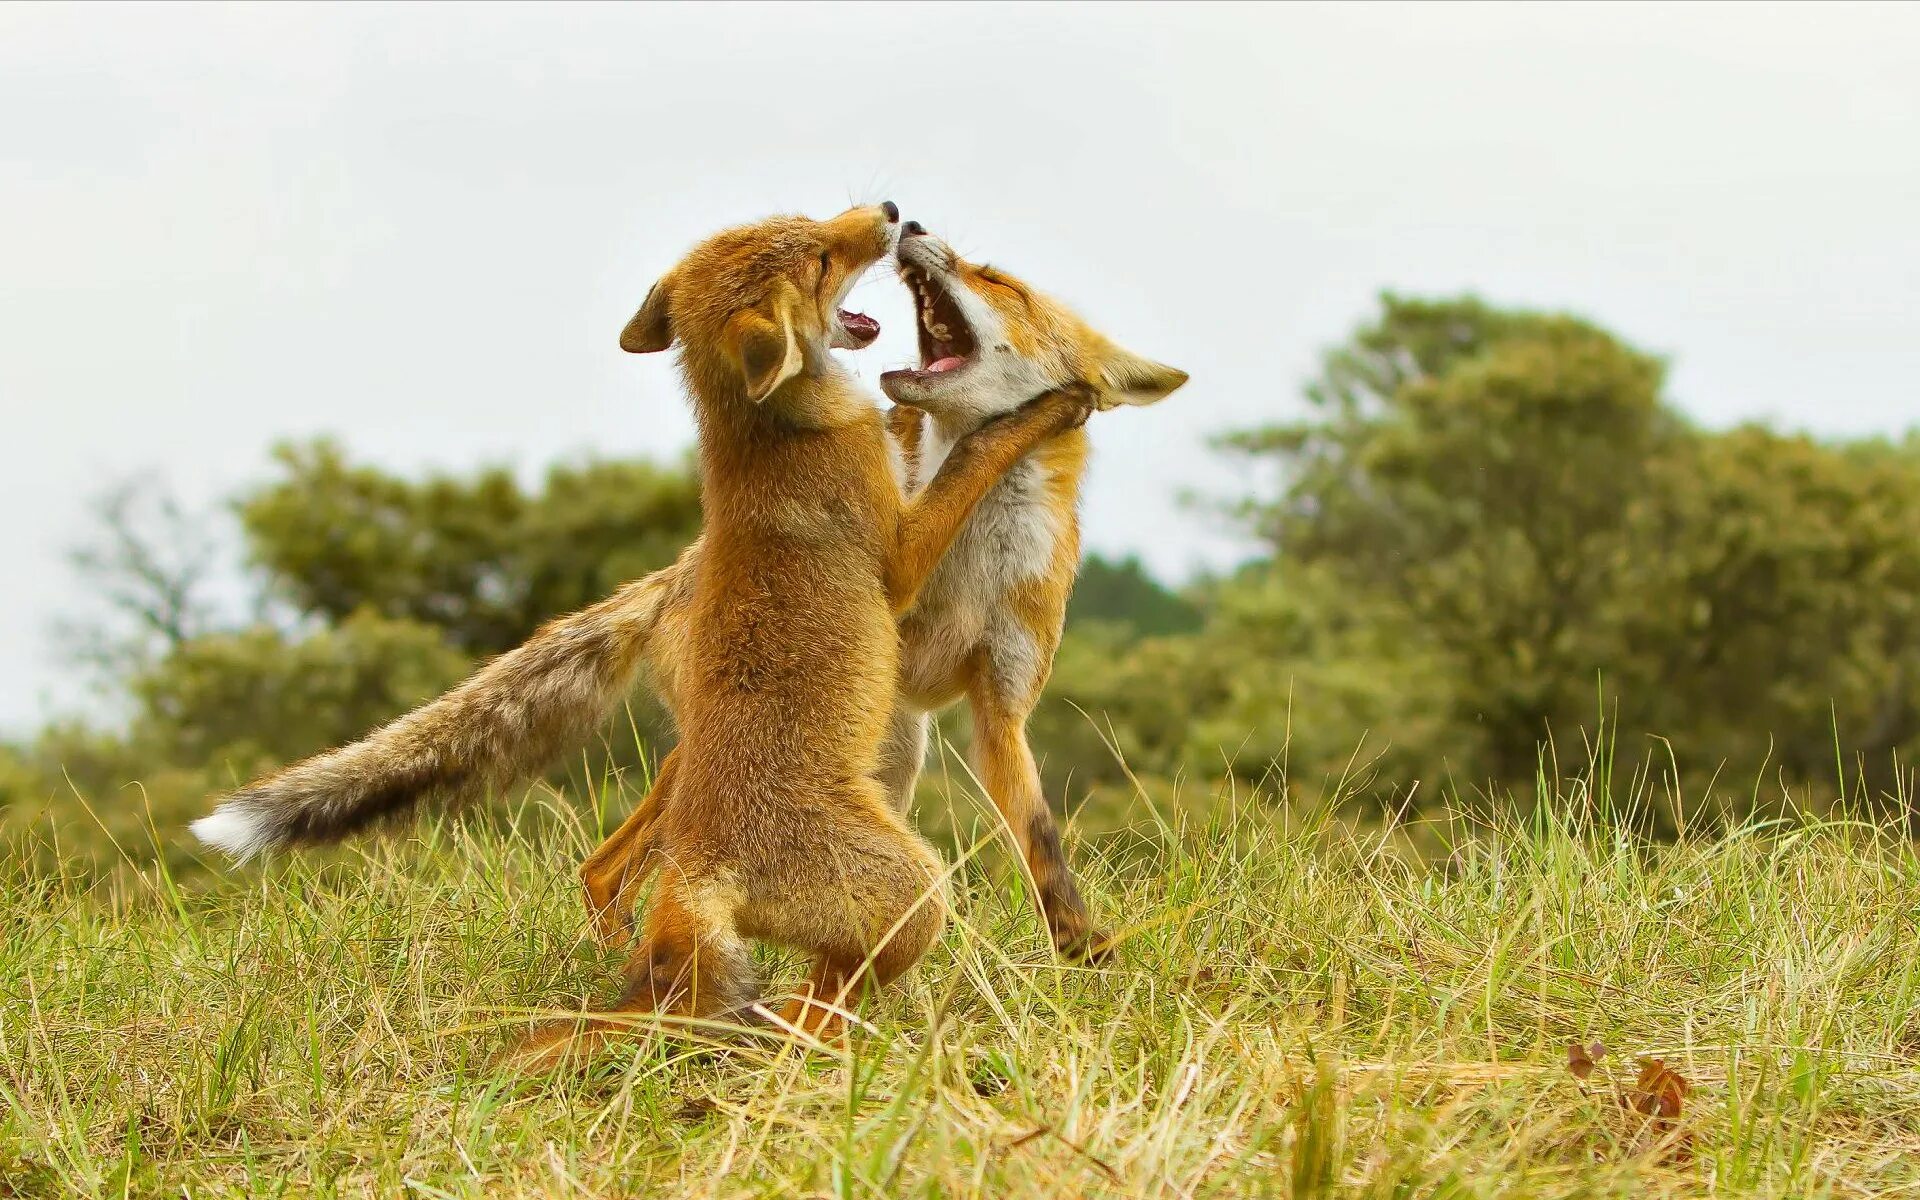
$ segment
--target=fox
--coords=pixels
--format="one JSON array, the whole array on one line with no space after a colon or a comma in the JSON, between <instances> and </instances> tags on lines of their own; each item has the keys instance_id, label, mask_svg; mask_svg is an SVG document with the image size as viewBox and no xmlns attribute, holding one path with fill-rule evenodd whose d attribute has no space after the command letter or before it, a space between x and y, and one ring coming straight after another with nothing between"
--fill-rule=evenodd
<instances>
[{"instance_id":1,"label":"fox","mask_svg":"<svg viewBox=\"0 0 1920 1200\"><path fill-rule=\"evenodd\" d=\"M695 540L673 565L626 584L595 605L548 621L522 645L497 657L457 687L356 742L303 760L236 793L193 827L202 840L243 860L274 847L341 840L421 804L504 787L591 740L644 679L673 712L680 700L679 665L690 658L687 621L703 540ZM975 770L1013 837L1033 886L1031 894L1056 948L1069 957L1101 957L1107 947L1070 872L1025 731L1059 641L1079 554L1079 492L1090 449L1085 431L1069 430L1044 443L989 491L901 623L901 670L877 773L896 809L907 810L924 760L928 715L965 696L973 709ZM919 366L883 374L892 467L904 492L921 487L961 437L1047 388L1077 384L1093 388L1099 408L1157 403L1188 382L1186 373L1120 347L1050 296L997 267L969 261L913 220L898 238L897 269L915 301ZM658 854L649 836L665 789L655 788L579 870L586 903L602 942L622 944L630 931L629 898Z\"/></svg>"},{"instance_id":2,"label":"fox","mask_svg":"<svg viewBox=\"0 0 1920 1200\"><path fill-rule=\"evenodd\" d=\"M878 776L899 674L899 625L980 500L1029 450L1085 421L1094 404L1084 389L1051 389L957 440L924 490L903 492L881 412L829 349L860 349L878 338L878 321L839 307L853 284L898 243L899 209L889 201L821 221L789 215L723 231L698 244L654 285L618 339L633 354L679 349L678 368L695 410L704 518L697 563L679 582L681 641L671 691L680 738L653 791L671 786L675 802L659 804L650 842L662 860L619 1008L698 1018L748 1011L759 999L750 938L796 948L811 957L809 979L781 1012L787 1024L823 1037L836 1034L846 1005L908 971L944 928L940 857L892 804ZM498 722L440 741L443 717L485 702L502 677L529 686L507 711L536 719L558 691L575 693L555 706L577 713L579 694L609 680L632 649L617 646L618 621L601 626L548 628L457 690L355 745L296 765L232 796L194 828L204 840L242 856L287 841L326 840L364 826L440 787L465 785L518 756L497 741L517 731ZM480 751L464 762L446 750Z\"/></svg>"},{"instance_id":3,"label":"fox","mask_svg":"<svg viewBox=\"0 0 1920 1200\"><path fill-rule=\"evenodd\" d=\"M908 811L925 757L930 716L965 697L971 710L973 770L1018 846L1037 906L1055 948L1067 958L1101 960L1110 952L1071 873L1026 730L1050 674L1080 557L1079 494L1091 443L1076 426L1042 443L988 492L901 622L901 676L881 755L880 779L896 809ZM1126 351L1084 322L1066 306L1001 269L968 261L914 220L907 222L896 254L897 270L915 300L920 365L883 373L880 390L895 404L888 421L902 488L910 495L925 487L956 444L976 428L1050 388L1092 388L1097 409L1157 403L1187 383L1187 373ZM672 792L672 755L657 786L579 869L587 907L601 941L618 945L630 934L630 897L655 865L654 829ZM684 582L705 552L697 541L673 565L646 578L612 606L623 618L646 623L645 671L670 710L675 705L677 662L687 649Z\"/></svg>"}]
</instances>

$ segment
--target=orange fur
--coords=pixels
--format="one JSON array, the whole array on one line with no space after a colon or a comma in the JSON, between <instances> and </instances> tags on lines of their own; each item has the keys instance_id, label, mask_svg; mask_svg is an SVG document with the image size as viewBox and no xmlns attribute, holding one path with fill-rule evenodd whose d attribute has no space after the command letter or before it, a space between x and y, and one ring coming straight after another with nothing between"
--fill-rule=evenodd
<instances>
[{"instance_id":1,"label":"orange fur","mask_svg":"<svg viewBox=\"0 0 1920 1200\"><path fill-rule=\"evenodd\" d=\"M747 939L770 940L811 954L815 995L837 1006L907 970L937 935L944 921L938 857L893 808L874 778L897 675L897 615L910 605L975 504L1004 472L1039 441L1083 421L1090 402L1054 392L962 440L927 489L906 502L893 475L881 415L826 351L839 332L834 297L891 247L889 215L868 207L825 222L785 217L722 233L698 247L656 286L621 338L624 348L644 352L682 345L681 366L698 415L705 526L670 677L681 739L654 790L670 785L675 802L658 806L647 839L664 863L642 936L630 962L624 1006L700 1017L737 1010L756 996Z\"/></svg>"},{"instance_id":2,"label":"orange fur","mask_svg":"<svg viewBox=\"0 0 1920 1200\"><path fill-rule=\"evenodd\" d=\"M967 696L974 716L974 759L977 773L1015 839L1055 943L1066 953L1099 955L1106 947L1071 876L1025 732L1057 647L1079 556L1077 500L1089 448L1085 431L1075 428L1050 437L987 495L900 623L901 682L877 774L896 808L905 811L922 764L926 714ZM924 301L928 287L948 290L950 303L938 307L939 326L966 319L978 345L973 371L992 373L972 382L953 374L913 379L896 372L882 382L894 399L926 408L896 407L887 423L913 489L952 458L930 459L1035 389L1083 385L1102 407L1153 402L1184 384L1185 374L1122 351L1061 305L1001 271L969 263L931 237L902 242L901 268ZM603 939L624 939L630 894L655 865L655 834L672 791L670 756L664 779L580 868L587 903ZM672 682L689 645L668 604L647 651L666 700L676 704ZM705 552L696 545L670 571L693 571Z\"/></svg>"},{"instance_id":3,"label":"orange fur","mask_svg":"<svg viewBox=\"0 0 1920 1200\"><path fill-rule=\"evenodd\" d=\"M581 870L589 904L607 937L623 937L633 885L670 862L648 928L653 957L636 959L631 1002L716 1012L749 995L738 942L699 924L707 858L675 849L709 824L725 825L762 782L789 800L831 779L838 800L823 825L772 857L812 860L795 884L814 922L857 928L837 906L821 915L819 887L843 895L837 861L877 840L909 877L932 870L931 854L900 821L922 763L926 712L966 695L975 713L977 770L1018 843L1053 938L1068 953L1101 946L1067 868L1024 730L1052 659L1079 556L1077 497L1089 442L1077 427L1043 436L1034 410L995 422L1030 397L1057 387L1090 393L1097 407L1154 402L1183 384L1184 374L1123 351L1056 302L1001 272L966 262L931 236L901 246L902 273L919 293L941 286L966 302L980 346L968 374L882 382L897 406L884 418L894 456L880 440L881 417L846 385L819 344L832 318L824 302L874 251L857 211L832 222L781 221L721 236L669 273L622 335L630 349L659 349L679 335L701 420L711 526L675 563L590 608L556 619L454 690L355 743L300 762L229 797L214 815L228 824L202 836L241 854L295 841L332 841L421 801L506 784L587 738L614 711L642 670L682 721L715 682L756 692L777 715L728 740L741 712L708 708L705 754L752 786L732 795L693 791L673 806L682 755L670 755L653 790ZM797 374L761 403L748 401L749 376L788 367L787 340L773 318L776 291L795 336ZM827 999L846 990L857 965L849 952L821 958L809 988ZM563 1056L627 1027L611 1020L587 1022L588 1039L549 1030L540 1054ZM872 975L906 969L927 929L901 927ZM824 1008L794 1002L787 1015L832 1029ZM726 571L708 572L709 546L725 526ZM816 249L846 232L821 279ZM997 484L993 476L1036 441L1036 448ZM881 806L850 779L876 779ZM820 560L797 578L790 567L818 551ZM698 963L727 963L718 985ZM875 572L884 587L884 611L873 608ZM891 472L916 497L902 505ZM676 321L701 331L697 349ZM736 924L742 937L774 934ZM1008 529L1045 534L1008 540Z\"/></svg>"}]
</instances>

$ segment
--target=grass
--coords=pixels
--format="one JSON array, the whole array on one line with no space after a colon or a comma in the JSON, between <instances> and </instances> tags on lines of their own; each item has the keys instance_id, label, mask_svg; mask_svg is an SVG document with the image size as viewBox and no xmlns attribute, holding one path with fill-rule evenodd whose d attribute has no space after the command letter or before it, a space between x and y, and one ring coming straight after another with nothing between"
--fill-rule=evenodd
<instances>
[{"instance_id":1,"label":"grass","mask_svg":"<svg viewBox=\"0 0 1920 1200\"><path fill-rule=\"evenodd\" d=\"M1095 907L1128 935L1117 962L1096 970L1056 962L996 846L960 864L951 930L919 970L867 1012L873 1027L842 1055L808 1053L790 1042L646 1033L587 1072L530 1081L495 1071L491 1057L529 1013L607 1000L619 963L587 940L572 873L601 819L537 792L503 823L436 821L328 858L289 857L262 869L188 875L159 862L106 874L45 864L45 847L16 832L0 864L0 1196L1526 1196L1848 1196L1920 1192L1920 866L1910 843L1873 826L1829 820L1760 821L1653 845L1588 812L1577 780L1536 818L1364 826L1243 795L1179 822L1161 797L1135 799L1129 829L1072 845ZM1677 1121L1651 1122L1633 1109L1639 1056L1658 1057L1691 1084ZM1584 1083L1568 1070L1569 1042L1611 1048ZM799 963L771 955L769 979L796 980ZM632 796L605 796L611 820Z\"/></svg>"}]
</instances>

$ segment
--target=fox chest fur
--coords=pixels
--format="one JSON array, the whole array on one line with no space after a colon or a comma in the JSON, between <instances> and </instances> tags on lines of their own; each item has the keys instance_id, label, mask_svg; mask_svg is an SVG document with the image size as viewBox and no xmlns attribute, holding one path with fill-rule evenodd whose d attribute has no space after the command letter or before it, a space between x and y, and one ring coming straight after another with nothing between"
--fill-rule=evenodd
<instances>
[{"instance_id":1,"label":"fox chest fur","mask_svg":"<svg viewBox=\"0 0 1920 1200\"><path fill-rule=\"evenodd\" d=\"M936 710L976 688L1010 699L1031 699L1044 684L1061 631L1065 600L1078 564L1079 540L1075 495L1085 452L1085 434L1077 430L1045 444L1014 467L988 492L931 577L915 605L901 621L900 695L913 707ZM930 422L906 464L910 487L918 487L938 469L948 444Z\"/></svg>"},{"instance_id":2,"label":"fox chest fur","mask_svg":"<svg viewBox=\"0 0 1920 1200\"><path fill-rule=\"evenodd\" d=\"M841 774L861 774L870 764L838 761L830 747L872 747L883 724L896 676L898 638L883 584L885 549L897 519L878 420L830 430L763 433L737 449L752 470L711 451L702 454L709 518L690 593L684 643L690 658L678 671L679 722L690 740L738 747L742 757Z\"/></svg>"}]
</instances>

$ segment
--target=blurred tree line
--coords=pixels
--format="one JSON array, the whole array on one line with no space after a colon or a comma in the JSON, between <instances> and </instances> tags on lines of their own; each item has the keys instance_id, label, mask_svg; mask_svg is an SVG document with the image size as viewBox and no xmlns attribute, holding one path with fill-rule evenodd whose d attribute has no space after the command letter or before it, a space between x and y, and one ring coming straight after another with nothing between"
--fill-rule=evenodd
<instances>
[{"instance_id":1,"label":"blurred tree line","mask_svg":"<svg viewBox=\"0 0 1920 1200\"><path fill-rule=\"evenodd\" d=\"M146 819L173 825L205 810L211 798L266 770L357 736L454 684L485 658L515 646L546 618L594 602L623 581L668 564L699 529L698 489L686 465L600 461L552 468L538 490L528 490L504 467L410 480L350 461L338 445L324 441L274 450L275 478L236 499L232 506L255 599L252 619L221 624L195 589L209 577L214 541L163 498L112 492L100 508L101 538L75 556L83 577L120 619L75 638L76 657L107 674L128 715L112 727L58 722L27 745L0 748L0 806L28 818L88 801L77 835L96 822L120 840L139 844ZM632 763L643 753L623 719L621 732L586 752L595 769ZM637 695L633 714L644 741L663 739L668 729L658 706Z\"/></svg>"},{"instance_id":2,"label":"blurred tree line","mask_svg":"<svg viewBox=\"0 0 1920 1200\"><path fill-rule=\"evenodd\" d=\"M1752 426L1713 432L1689 424L1663 396L1663 361L1574 316L1387 295L1373 318L1325 356L1298 418L1225 435L1219 452L1278 466L1276 492L1239 498L1223 516L1255 535L1264 552L1231 574L1171 591L1135 561L1087 560L1034 738L1053 792L1180 776L1325 787L1396 804L1421 780L1421 795L1524 796L1545 754L1581 760L1597 736L1633 760L1733 794L1812 786L1903 807L1912 793L1904 774L1920 736L1920 439L1829 442ZM532 491L503 469L408 479L355 463L324 441L275 451L276 477L233 504L258 610L252 622L214 622L195 596L208 571L209 545L178 512L161 508L163 535L134 527L124 494L102 507L103 539L76 560L96 592L125 615L122 637L81 639L77 652L108 671L128 709L111 729L64 723L0 753L0 804L26 813L78 792L111 827L137 780L160 822L202 811L209 796L270 767L351 737L439 691L540 624L670 560L699 527L697 487L686 466L616 461L557 467ZM638 755L624 717L597 754L616 763ZM635 698L643 742L665 735L656 709Z\"/></svg>"},{"instance_id":3,"label":"blurred tree line","mask_svg":"<svg viewBox=\"0 0 1920 1200\"><path fill-rule=\"evenodd\" d=\"M1102 717L1103 733L1142 770L1221 771L1253 781L1281 762L1296 787L1344 777L1352 790L1390 801L1417 779L1445 791L1511 798L1528 791L1543 760L1586 763L1589 743L1678 778L1681 796L1705 801L1708 782L1738 797L1805 787L1911 810L1911 770L1920 732L1920 440L1825 442L1753 426L1711 432L1690 424L1663 398L1664 362L1571 315L1494 308L1472 298L1433 301L1385 296L1378 316L1325 356L1302 418L1229 434L1219 448L1280 467L1278 493L1241 499L1232 512L1267 547L1264 556L1190 596L1205 618L1196 632L1135 638L1127 628L1083 628L1061 653L1054 694ZM1037 741L1077 767L1098 772L1096 747L1055 707Z\"/></svg>"}]
</instances>

